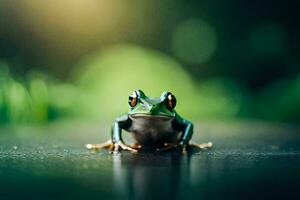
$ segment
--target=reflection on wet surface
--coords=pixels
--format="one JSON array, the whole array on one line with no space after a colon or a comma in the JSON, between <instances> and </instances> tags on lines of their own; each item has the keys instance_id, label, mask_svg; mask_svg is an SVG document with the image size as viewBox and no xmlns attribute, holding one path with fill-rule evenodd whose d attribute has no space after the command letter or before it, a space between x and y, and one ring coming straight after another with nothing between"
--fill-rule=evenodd
<instances>
[{"instance_id":1,"label":"reflection on wet surface","mask_svg":"<svg viewBox=\"0 0 300 200\"><path fill-rule=\"evenodd\" d=\"M299 199L300 165L300 136L298 132L288 133L233 134L218 135L216 138L212 135L201 135L202 140L196 137L195 141L213 141L215 145L213 149L205 151L201 151L186 155L181 155L176 152L160 153L144 153L134 154L127 152L112 154L105 150L95 152L84 149L84 144L91 142L91 137L77 135L72 138L56 135L50 136L40 135L30 136L4 135L0 136L0 199L75 199L208 199ZM98 134L95 134L94 141L98 141Z\"/></svg>"},{"instance_id":2,"label":"reflection on wet surface","mask_svg":"<svg viewBox=\"0 0 300 200\"><path fill-rule=\"evenodd\" d=\"M208 198L212 199L229 198L253 198L257 199L262 198L281 198L294 197L297 193L297 189L300 176L299 168L300 160L300 153L291 154L282 154L278 153L270 154L246 154L240 153L224 154L220 152L204 152L196 155L186 155L182 156L177 154L158 155L148 154L139 155L131 154L123 154L113 155L114 193L116 199L179 199L186 198L191 199Z\"/></svg>"},{"instance_id":3,"label":"reflection on wet surface","mask_svg":"<svg viewBox=\"0 0 300 200\"><path fill-rule=\"evenodd\" d=\"M190 156L181 156L180 154L158 155L154 155L153 153L145 154L137 154L125 155L123 154L113 155L113 162L114 186L116 190L117 198L134 199L157 199L161 198L166 199L176 199L178 194L179 184L184 180L190 180L189 166ZM186 177L181 177L183 173Z\"/></svg>"}]
</instances>

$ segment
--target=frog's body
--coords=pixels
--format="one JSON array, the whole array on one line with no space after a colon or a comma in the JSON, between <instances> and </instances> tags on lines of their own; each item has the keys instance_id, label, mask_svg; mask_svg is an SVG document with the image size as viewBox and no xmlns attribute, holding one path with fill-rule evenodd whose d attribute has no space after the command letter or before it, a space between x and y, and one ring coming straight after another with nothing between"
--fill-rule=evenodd
<instances>
[{"instance_id":1,"label":"frog's body","mask_svg":"<svg viewBox=\"0 0 300 200\"><path fill-rule=\"evenodd\" d=\"M149 147L156 147L163 146L165 142L166 143L174 143L179 137L180 132L174 128L172 124L173 118L169 117L155 116L140 115L138 116L130 116L132 123L131 127L127 130L131 132L132 132L133 136L138 144L141 144L142 146Z\"/></svg>"},{"instance_id":2,"label":"frog's body","mask_svg":"<svg viewBox=\"0 0 300 200\"><path fill-rule=\"evenodd\" d=\"M174 109L176 105L176 99L174 95L169 92L165 92L158 98L147 97L141 90L133 91L133 94L129 96L129 103L131 107L130 111L127 114L117 118L112 126L112 134L111 140L104 144L90 144L86 146L89 148L100 148L105 147L110 148L113 150L117 150L121 149L126 150L136 151L140 149L154 149L159 151L176 147L182 148L184 150L191 145L190 142L193 132L193 124L189 121L182 118L178 115ZM130 147L123 142L121 135L121 131L122 129L132 133L136 143ZM192 144L195 146L202 148L206 148L212 146L211 142L206 144L198 145Z\"/></svg>"}]
</instances>

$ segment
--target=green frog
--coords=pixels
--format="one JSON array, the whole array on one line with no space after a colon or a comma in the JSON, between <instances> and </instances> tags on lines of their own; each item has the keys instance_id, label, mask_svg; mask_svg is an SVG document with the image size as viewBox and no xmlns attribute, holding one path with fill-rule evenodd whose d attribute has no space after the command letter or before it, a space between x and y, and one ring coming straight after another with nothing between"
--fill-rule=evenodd
<instances>
[{"instance_id":1,"label":"green frog","mask_svg":"<svg viewBox=\"0 0 300 200\"><path fill-rule=\"evenodd\" d=\"M117 118L112 125L111 139L105 143L99 144L88 144L85 146L89 149L94 149L107 148L113 151L127 150L133 152L137 152L145 150L163 151L173 149L178 149L185 152L192 147L203 149L212 147L212 143L210 142L202 144L195 144L190 141L193 134L193 123L183 118L174 110L177 102L175 96L170 92L163 92L160 97L156 98L149 97L141 90L135 90L129 97L128 102L131 108L127 114ZM129 145L125 143L122 138L122 129L131 133L136 143Z\"/></svg>"}]
</instances>

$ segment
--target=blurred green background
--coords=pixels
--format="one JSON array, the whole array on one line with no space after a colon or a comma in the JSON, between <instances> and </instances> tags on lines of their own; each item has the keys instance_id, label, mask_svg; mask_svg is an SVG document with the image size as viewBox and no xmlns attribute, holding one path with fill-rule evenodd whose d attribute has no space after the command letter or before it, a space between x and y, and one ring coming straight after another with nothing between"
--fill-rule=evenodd
<instances>
[{"instance_id":1,"label":"blurred green background","mask_svg":"<svg viewBox=\"0 0 300 200\"><path fill-rule=\"evenodd\" d=\"M164 91L171 91L176 95L178 102L176 110L182 115L192 120L239 119L253 119L295 123L300 123L300 86L299 49L298 2L270 1L204 0L200 1L192 0L187 1L175 0L146 1L128 0L53 0L49 1L31 0L21 0L17 1L4 0L0 1L0 124L42 124L57 120L69 119L74 120L96 120L109 121L128 110L127 97L134 89L142 89L148 96L158 96Z\"/></svg>"}]
</instances>

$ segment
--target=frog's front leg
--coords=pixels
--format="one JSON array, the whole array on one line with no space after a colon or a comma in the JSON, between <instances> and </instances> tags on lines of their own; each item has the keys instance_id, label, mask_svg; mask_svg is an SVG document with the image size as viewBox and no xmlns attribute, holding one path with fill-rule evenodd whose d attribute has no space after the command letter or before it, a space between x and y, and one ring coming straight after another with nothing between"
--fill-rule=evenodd
<instances>
[{"instance_id":1,"label":"frog's front leg","mask_svg":"<svg viewBox=\"0 0 300 200\"><path fill-rule=\"evenodd\" d=\"M198 144L191 142L190 141L192 137L193 133L193 123L180 117L179 115L176 115L176 117L173 122L173 126L177 129L182 132L181 136L178 142L176 143L166 143L164 148L160 149L158 149L158 151L162 151L171 149L175 148L179 149L183 152L185 152L192 147L196 148L205 149L212 147L212 143L211 142L200 144Z\"/></svg>"},{"instance_id":2,"label":"frog's front leg","mask_svg":"<svg viewBox=\"0 0 300 200\"><path fill-rule=\"evenodd\" d=\"M181 133L180 140L175 143L165 143L165 147L157 150L158 151L163 151L172 149L176 148L182 150L180 151L186 152L188 147L189 147L189 142L192 137L193 133L193 123L180 117L181 116L177 115L176 116L172 124L174 128L180 131Z\"/></svg>"},{"instance_id":3,"label":"frog's front leg","mask_svg":"<svg viewBox=\"0 0 300 200\"><path fill-rule=\"evenodd\" d=\"M182 133L179 141L178 142L177 147L181 149L184 152L186 152L188 147L189 147L189 142L192 137L193 133L193 123L180 117L181 116L177 116L175 119L175 124L176 122L182 131Z\"/></svg>"},{"instance_id":4,"label":"frog's front leg","mask_svg":"<svg viewBox=\"0 0 300 200\"><path fill-rule=\"evenodd\" d=\"M181 123L183 124L183 128L181 137L178 144L184 148L186 148L189 143L190 139L192 138L193 132L193 123L183 119Z\"/></svg>"},{"instance_id":5,"label":"frog's front leg","mask_svg":"<svg viewBox=\"0 0 300 200\"><path fill-rule=\"evenodd\" d=\"M118 117L112 125L111 134L111 140L101 144L89 144L85 146L89 149L95 149L106 148L111 150L112 151L128 150L133 152L137 152L137 149L134 148L129 146L123 142L122 137L122 129L126 130L131 125L131 121L127 114L123 116L119 117Z\"/></svg>"},{"instance_id":6,"label":"frog's front leg","mask_svg":"<svg viewBox=\"0 0 300 200\"><path fill-rule=\"evenodd\" d=\"M126 130L127 128L131 126L131 121L127 114L123 116L119 117L115 120L115 121L112 126L112 131L111 136L112 146L111 150L116 151L124 150L128 150L133 152L137 152L137 149L135 149L129 146L123 142L122 137L122 129Z\"/></svg>"},{"instance_id":7,"label":"frog's front leg","mask_svg":"<svg viewBox=\"0 0 300 200\"><path fill-rule=\"evenodd\" d=\"M176 118L178 124L181 125L182 129L182 134L179 142L179 146L181 147L183 151L184 151L188 150L186 149L192 147L196 148L205 149L211 148L213 146L212 142L205 143L199 144L195 143L190 141L192 137L193 133L193 124L187 120L184 119L179 116Z\"/></svg>"}]
</instances>

